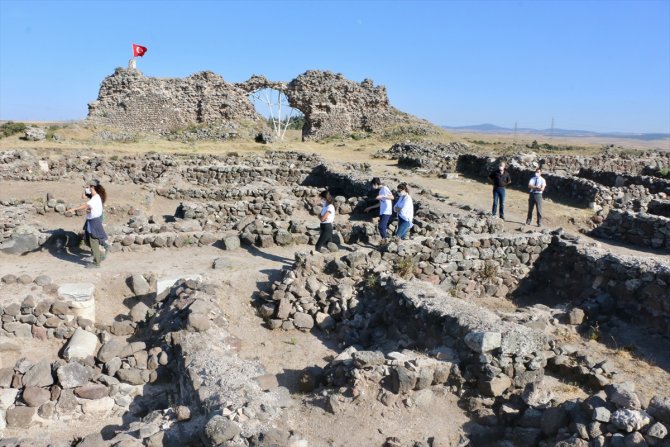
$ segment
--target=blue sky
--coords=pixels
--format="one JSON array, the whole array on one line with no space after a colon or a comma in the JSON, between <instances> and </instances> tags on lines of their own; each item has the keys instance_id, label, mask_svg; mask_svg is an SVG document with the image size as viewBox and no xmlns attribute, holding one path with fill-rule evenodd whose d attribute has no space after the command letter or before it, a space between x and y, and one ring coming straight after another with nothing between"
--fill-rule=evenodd
<instances>
[{"instance_id":1,"label":"blue sky","mask_svg":"<svg viewBox=\"0 0 670 447\"><path fill-rule=\"evenodd\" d=\"M88 103L96 98L101 80L119 66L127 66L133 41L148 47L148 54L137 63L146 76L183 77L202 70L212 70L232 82L244 81L253 74L263 74L271 79L288 80L309 69L332 70L360 82L366 77L386 86L392 104L402 110L444 125L491 123L507 127L550 128L552 117L557 128L603 131L670 132L670 0L648 1L332 1L246 1L28 1L0 0L0 119L27 120L60 120L84 118Z\"/></svg>"}]
</instances>

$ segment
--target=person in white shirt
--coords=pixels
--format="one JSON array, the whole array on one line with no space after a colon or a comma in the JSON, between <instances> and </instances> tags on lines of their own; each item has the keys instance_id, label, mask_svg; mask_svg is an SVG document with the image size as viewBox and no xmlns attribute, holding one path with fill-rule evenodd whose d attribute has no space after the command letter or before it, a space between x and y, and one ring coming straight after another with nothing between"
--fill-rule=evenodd
<instances>
[{"instance_id":1,"label":"person in white shirt","mask_svg":"<svg viewBox=\"0 0 670 447\"><path fill-rule=\"evenodd\" d=\"M413 200L409 193L409 189L406 183L402 183L397 186L398 193L400 197L394 208L398 215L399 225L395 235L401 239L406 239L408 232L413 225L414 209Z\"/></svg>"},{"instance_id":2,"label":"person in white shirt","mask_svg":"<svg viewBox=\"0 0 670 447\"><path fill-rule=\"evenodd\" d=\"M107 236L102 224L103 205L106 200L107 196L105 189L97 180L92 180L85 189L85 195L91 198L86 202L78 207L67 210L67 212L75 212L79 210L86 210L86 222L84 226L85 240L90 247L93 254L94 261L90 264L86 265L87 268L95 268L99 267L101 262L107 255L103 256L100 250L100 245L105 243Z\"/></svg>"},{"instance_id":3,"label":"person in white shirt","mask_svg":"<svg viewBox=\"0 0 670 447\"><path fill-rule=\"evenodd\" d=\"M333 203L333 197L327 190L320 193L320 201L322 208L319 216L320 222L320 235L315 247L318 252L325 248L330 241L331 243L333 232L333 224L335 216L335 209Z\"/></svg>"},{"instance_id":4,"label":"person in white shirt","mask_svg":"<svg viewBox=\"0 0 670 447\"><path fill-rule=\"evenodd\" d=\"M374 190L378 190L378 194L375 199L379 202L377 204L366 208L364 212L368 212L375 208L379 208L379 213L380 217L378 225L378 229L382 239L387 239L387 229L392 213L392 201L394 197L390 189L381 183L381 181L378 177L374 177L371 181L371 185Z\"/></svg>"},{"instance_id":5,"label":"person in white shirt","mask_svg":"<svg viewBox=\"0 0 670 447\"><path fill-rule=\"evenodd\" d=\"M528 185L529 191L528 211L526 225L530 225L533 217L533 209L537 207L537 225L538 227L542 226L542 194L546 187L546 181L542 176L542 169L537 167L534 177L530 180Z\"/></svg>"}]
</instances>

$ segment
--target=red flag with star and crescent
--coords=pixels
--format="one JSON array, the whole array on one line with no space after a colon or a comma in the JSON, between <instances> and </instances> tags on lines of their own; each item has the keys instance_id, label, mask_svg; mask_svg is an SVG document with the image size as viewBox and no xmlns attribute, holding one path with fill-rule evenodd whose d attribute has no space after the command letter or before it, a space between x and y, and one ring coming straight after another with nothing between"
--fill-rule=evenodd
<instances>
[{"instance_id":1,"label":"red flag with star and crescent","mask_svg":"<svg viewBox=\"0 0 670 447\"><path fill-rule=\"evenodd\" d=\"M133 56L136 57L142 57L147 52L147 48L133 43L132 45L133 49Z\"/></svg>"}]
</instances>

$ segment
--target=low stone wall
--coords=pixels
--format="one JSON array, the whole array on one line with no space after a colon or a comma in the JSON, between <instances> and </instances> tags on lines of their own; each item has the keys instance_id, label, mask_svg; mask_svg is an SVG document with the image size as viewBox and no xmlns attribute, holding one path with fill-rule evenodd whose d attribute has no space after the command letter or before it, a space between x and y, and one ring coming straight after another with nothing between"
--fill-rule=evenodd
<instances>
[{"instance_id":1,"label":"low stone wall","mask_svg":"<svg viewBox=\"0 0 670 447\"><path fill-rule=\"evenodd\" d=\"M670 218L670 200L652 199L647 206L647 212L654 215L668 217Z\"/></svg>"},{"instance_id":2,"label":"low stone wall","mask_svg":"<svg viewBox=\"0 0 670 447\"><path fill-rule=\"evenodd\" d=\"M640 185L647 189L652 194L656 194L663 193L670 196L670 180L664 179L657 177L645 175L630 175L605 171L595 171L592 169L581 169L577 175L579 177L589 179L608 187L619 187L635 185Z\"/></svg>"},{"instance_id":3,"label":"low stone wall","mask_svg":"<svg viewBox=\"0 0 670 447\"><path fill-rule=\"evenodd\" d=\"M591 232L594 236L628 242L635 245L670 250L670 218L662 216L638 212L615 209L611 209L602 224Z\"/></svg>"},{"instance_id":4,"label":"low stone wall","mask_svg":"<svg viewBox=\"0 0 670 447\"><path fill-rule=\"evenodd\" d=\"M0 244L1 244L10 239L13 233L18 226L30 222L35 211L33 205L17 200L5 200L0 203Z\"/></svg>"},{"instance_id":5,"label":"low stone wall","mask_svg":"<svg viewBox=\"0 0 670 447\"><path fill-rule=\"evenodd\" d=\"M601 314L615 313L625 320L629 320L639 325L670 335L670 289L665 285L670 284L670 264L651 258L638 258L613 255L603 250L583 246L563 236L556 235L547 249L543 251L527 278L523 280L512 294L512 298L527 301L529 298L543 304L570 303L582 305L592 319Z\"/></svg>"},{"instance_id":6,"label":"low stone wall","mask_svg":"<svg viewBox=\"0 0 670 447\"><path fill-rule=\"evenodd\" d=\"M16 155L16 151L0 152L0 158L4 157L8 162L0 165L0 178L7 180L42 181L56 181L65 178L82 176L98 178L105 182L120 183L131 182L141 184L168 181L171 176L177 176L193 183L218 186L219 180L231 183L244 184L254 180L275 181L284 184L293 184L297 182L322 160L315 154L303 154L295 152L283 152L271 151L261 155L240 156L236 154L220 155L192 155L148 153L140 155L131 155L104 157L89 153L78 153L61 156L44 157L41 159L29 153Z\"/></svg>"}]
</instances>

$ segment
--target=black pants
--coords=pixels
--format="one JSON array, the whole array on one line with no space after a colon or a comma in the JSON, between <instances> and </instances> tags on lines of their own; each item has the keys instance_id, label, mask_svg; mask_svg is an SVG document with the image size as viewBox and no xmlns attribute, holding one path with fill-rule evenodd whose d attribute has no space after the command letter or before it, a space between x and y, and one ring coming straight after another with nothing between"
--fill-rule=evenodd
<instances>
[{"instance_id":1,"label":"black pants","mask_svg":"<svg viewBox=\"0 0 670 447\"><path fill-rule=\"evenodd\" d=\"M318 251L325 246L332 240L333 230L333 223L320 223L320 235L315 247L317 251Z\"/></svg>"}]
</instances>

